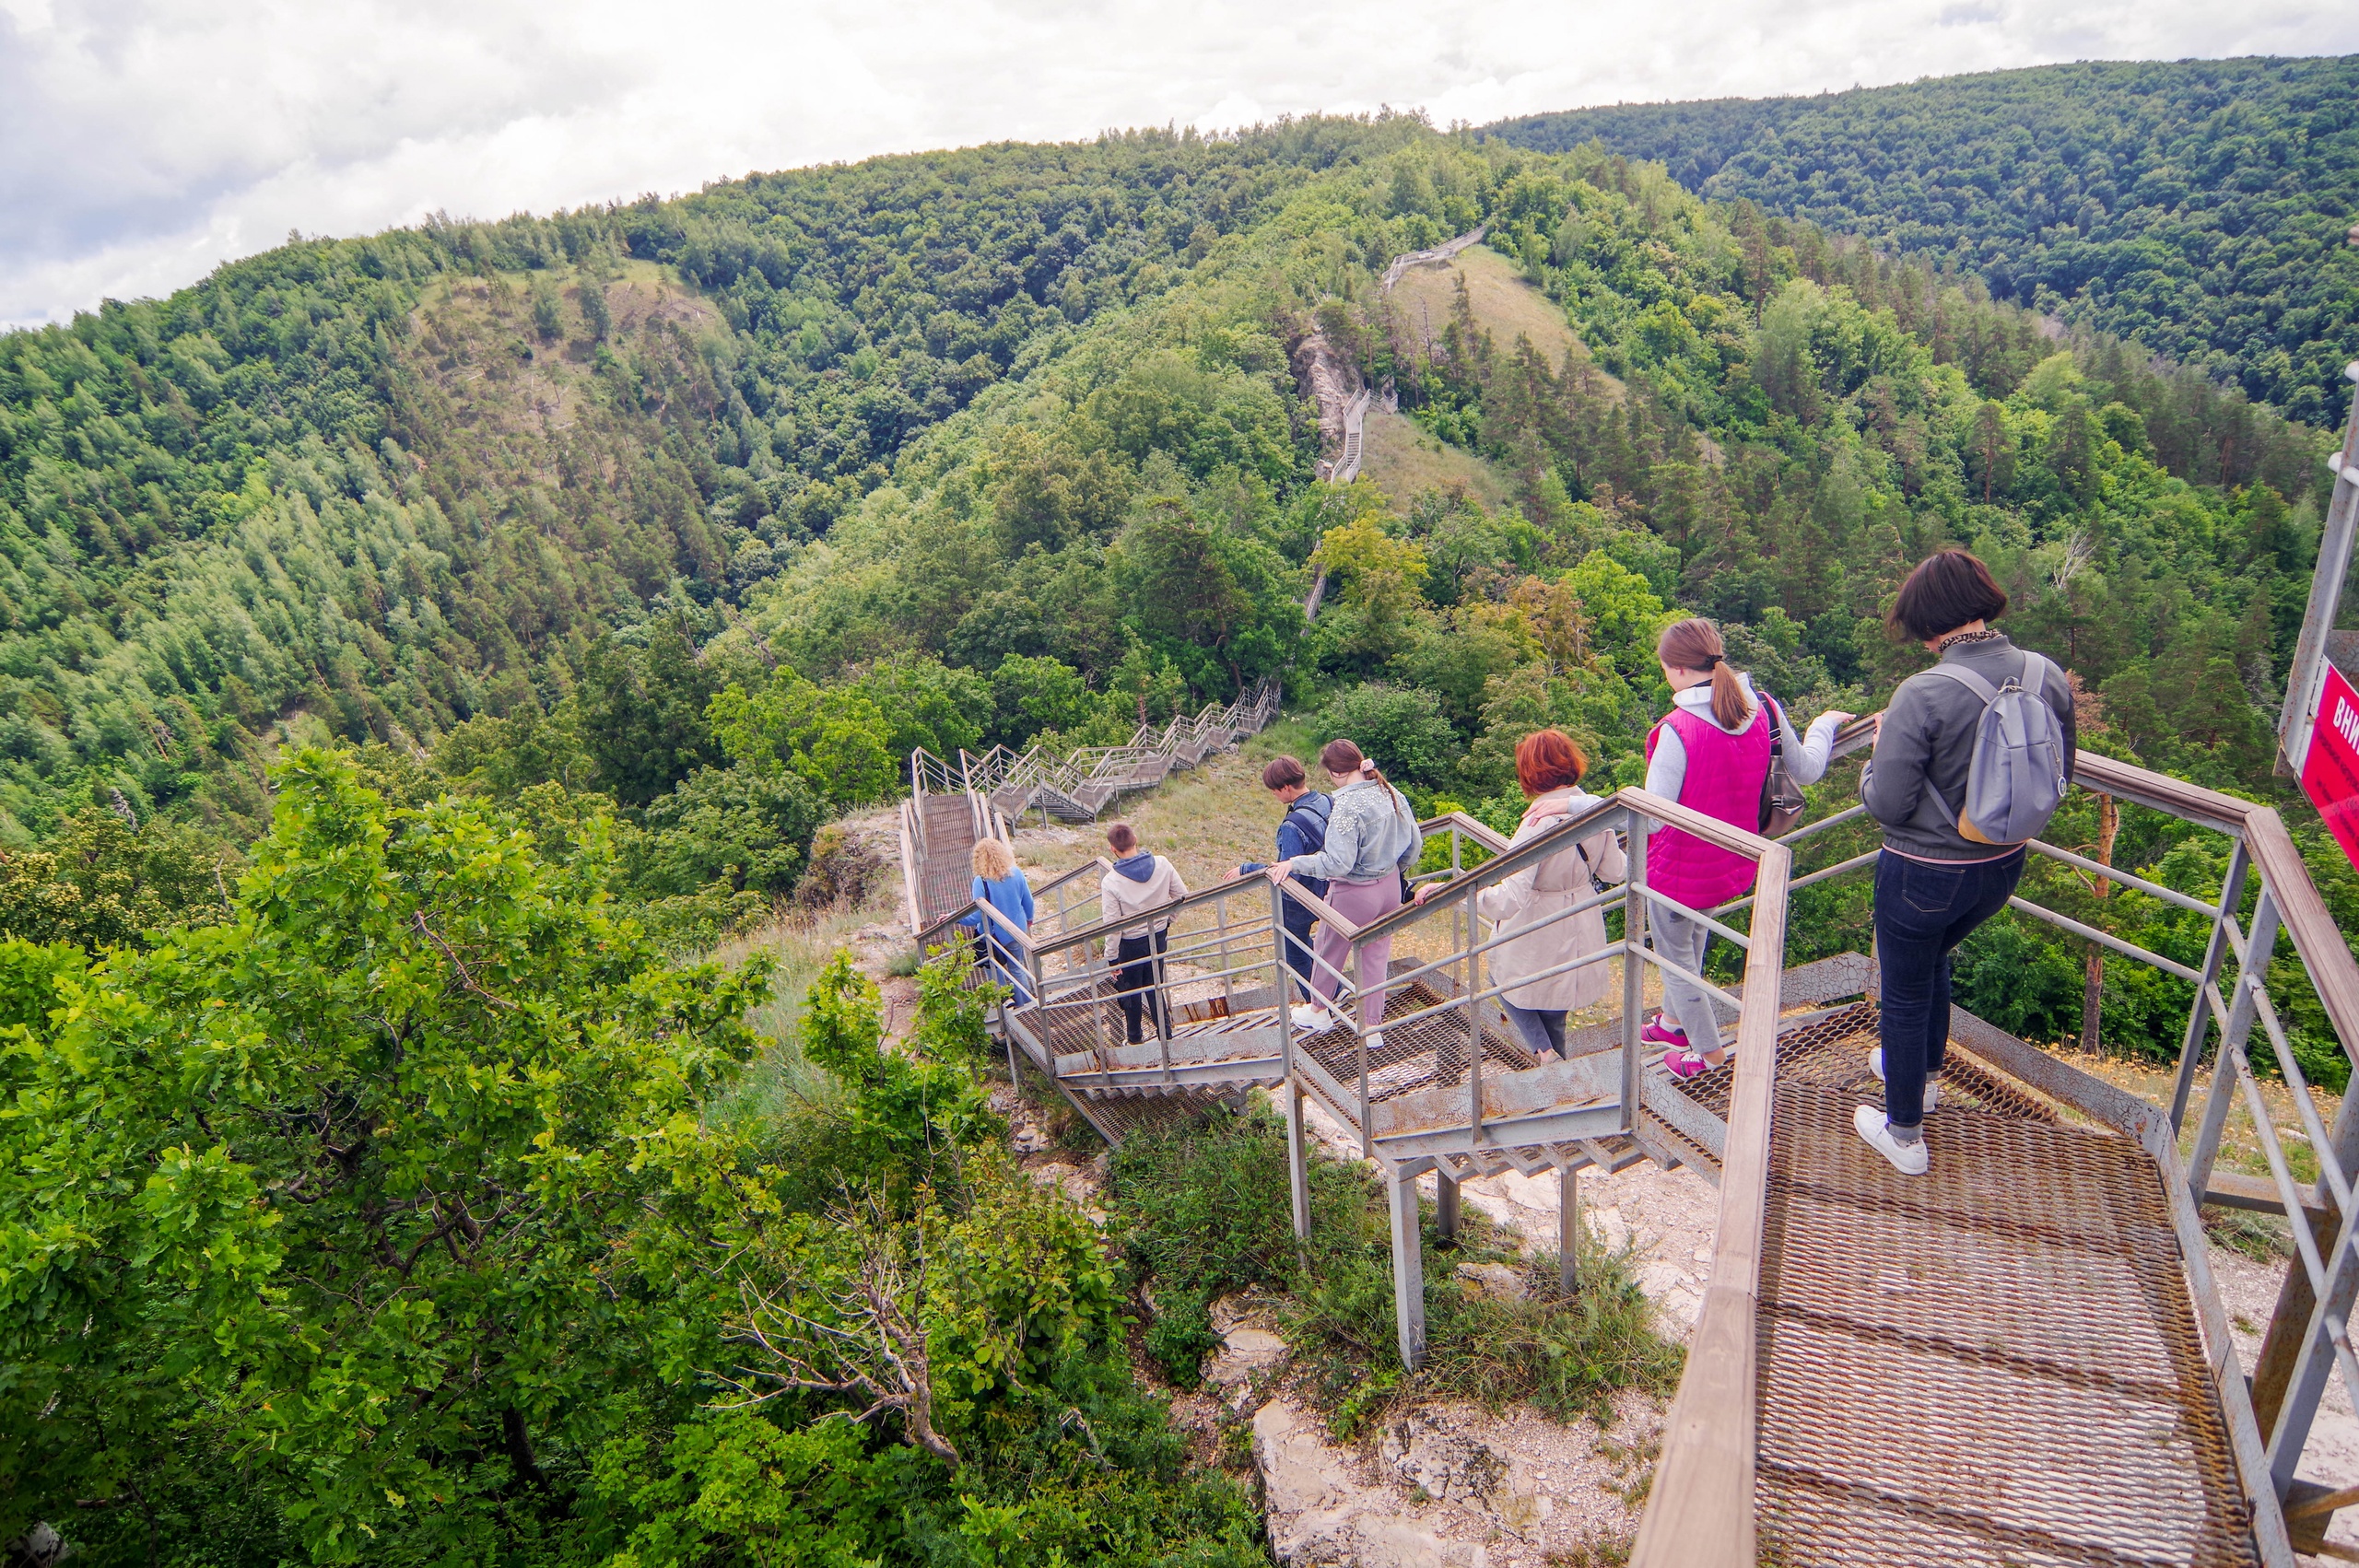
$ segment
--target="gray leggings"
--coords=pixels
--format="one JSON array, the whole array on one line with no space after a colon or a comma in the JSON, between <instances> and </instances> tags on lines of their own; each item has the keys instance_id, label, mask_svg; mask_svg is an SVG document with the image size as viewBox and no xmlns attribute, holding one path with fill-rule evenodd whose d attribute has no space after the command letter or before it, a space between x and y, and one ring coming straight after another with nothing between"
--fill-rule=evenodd
<instances>
[{"instance_id":1,"label":"gray leggings","mask_svg":"<svg viewBox=\"0 0 2359 1568\"><path fill-rule=\"evenodd\" d=\"M1707 1052L1719 1048L1722 1044L1713 998L1690 982L1666 971L1661 973L1665 1011L1687 1036L1690 1050ZM1697 920L1650 903L1648 911L1651 946L1662 958L1701 975L1705 952L1711 936L1709 929Z\"/></svg>"}]
</instances>

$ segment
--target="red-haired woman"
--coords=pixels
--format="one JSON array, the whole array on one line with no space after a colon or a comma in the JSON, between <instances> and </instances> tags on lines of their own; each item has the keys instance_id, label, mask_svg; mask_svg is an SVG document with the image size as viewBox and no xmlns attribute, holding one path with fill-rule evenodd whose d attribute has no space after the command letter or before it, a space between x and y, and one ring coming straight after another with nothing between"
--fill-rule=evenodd
<instances>
[{"instance_id":1,"label":"red-haired woman","mask_svg":"<svg viewBox=\"0 0 2359 1568\"><path fill-rule=\"evenodd\" d=\"M1601 831L1571 844L1476 895L1476 910L1504 940L1487 954L1491 978L1505 989L1500 998L1506 1014L1534 1055L1565 1055L1565 1024L1568 1011L1595 1005L1606 993L1608 977L1603 962L1551 974L1571 961L1607 945L1602 908L1567 916L1564 912L1593 895L1593 881L1619 882L1625 874L1624 854L1613 831ZM1529 802L1513 841L1524 843L1600 802L1579 788L1590 764L1577 744L1561 731L1548 728L1527 736L1516 749L1518 780Z\"/></svg>"},{"instance_id":2,"label":"red-haired woman","mask_svg":"<svg viewBox=\"0 0 2359 1568\"><path fill-rule=\"evenodd\" d=\"M1675 706L1648 737L1646 790L1753 833L1759 830L1761 799L1771 761L1771 723L1762 721L1762 700L1749 678L1727 665L1722 638L1711 622L1694 617L1672 625L1659 638L1658 657ZM1704 914L1751 888L1755 862L1675 827L1652 828L1648 843L1644 882L1650 889ZM1677 1077L1692 1077L1726 1061L1713 1000L1700 987L1665 969L1662 976L1664 1005L1641 1037L1665 1047L1664 1065ZM1836 730L1852 716L1838 711L1821 715L1800 738L1779 706L1772 704L1780 748L1794 779L1807 785L1825 775ZM1710 930L1698 920L1650 902L1648 912L1651 946L1664 960L1700 976Z\"/></svg>"}]
</instances>

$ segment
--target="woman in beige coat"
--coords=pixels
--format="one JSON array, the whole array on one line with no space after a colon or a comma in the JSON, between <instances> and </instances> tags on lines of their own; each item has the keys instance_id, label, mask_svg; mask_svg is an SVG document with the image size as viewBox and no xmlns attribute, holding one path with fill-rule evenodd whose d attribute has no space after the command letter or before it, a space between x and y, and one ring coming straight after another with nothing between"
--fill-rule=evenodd
<instances>
[{"instance_id":1,"label":"woman in beige coat","mask_svg":"<svg viewBox=\"0 0 2359 1568\"><path fill-rule=\"evenodd\" d=\"M1507 988L1500 1000L1508 1019L1535 1056L1564 1055L1567 1012L1594 1005L1605 997L1609 965L1602 962L1520 983L1608 945L1602 907L1564 918L1562 912L1594 895L1594 880L1619 883L1626 872L1624 852L1613 832L1601 830L1478 893L1475 908L1505 941L1486 954L1492 982ZM1552 728L1527 736L1517 748L1518 779L1530 802L1512 842L1524 843L1598 802L1577 787L1588 769L1588 760L1568 736Z\"/></svg>"}]
</instances>

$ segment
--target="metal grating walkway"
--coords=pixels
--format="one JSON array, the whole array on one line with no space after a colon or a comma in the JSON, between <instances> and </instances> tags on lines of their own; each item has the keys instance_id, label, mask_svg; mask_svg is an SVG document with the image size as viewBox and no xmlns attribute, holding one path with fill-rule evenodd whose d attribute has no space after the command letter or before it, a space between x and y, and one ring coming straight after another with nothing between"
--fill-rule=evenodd
<instances>
[{"instance_id":1,"label":"metal grating walkway","mask_svg":"<svg viewBox=\"0 0 2359 1568\"><path fill-rule=\"evenodd\" d=\"M2069 1122L2039 1097L1953 1053L1929 1128L1934 1164L1926 1177L1902 1177L1856 1137L1853 1106L1880 1100L1864 1059L1874 1041L1875 1009L1862 1002L1781 1038L1772 1122L1757 1318L1759 1437L1757 1487L1763 1560L1793 1565L2243 1564L2259 1562L2159 1168L2134 1140ZM1726 1071L1695 1081L1697 1103L1723 1112Z\"/></svg>"}]
</instances>

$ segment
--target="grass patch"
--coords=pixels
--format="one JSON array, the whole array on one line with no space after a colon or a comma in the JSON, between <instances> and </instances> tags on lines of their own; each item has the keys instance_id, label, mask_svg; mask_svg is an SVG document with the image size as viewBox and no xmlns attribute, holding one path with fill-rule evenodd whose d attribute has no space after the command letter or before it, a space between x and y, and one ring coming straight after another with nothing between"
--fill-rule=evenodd
<instances>
[{"instance_id":1,"label":"grass patch","mask_svg":"<svg viewBox=\"0 0 2359 1568\"><path fill-rule=\"evenodd\" d=\"M2200 1212L2208 1239L2216 1246L2264 1264L2282 1264L2294 1256L2295 1250L2288 1223L2283 1217L2234 1209L2204 1208Z\"/></svg>"},{"instance_id":2,"label":"grass patch","mask_svg":"<svg viewBox=\"0 0 2359 1568\"><path fill-rule=\"evenodd\" d=\"M1156 1310L1145 1344L1177 1384L1196 1383L1203 1356L1217 1347L1209 1307L1218 1296L1252 1288L1278 1294L1302 1390L1344 1438L1406 1395L1466 1397L1492 1406L1522 1399L1560 1419L1586 1413L1606 1419L1610 1395L1627 1387L1666 1396L1675 1384L1684 1353L1654 1331L1652 1310L1630 1277L1626 1260L1585 1235L1579 1260L1583 1288L1570 1300L1555 1295L1555 1258L1520 1256L1474 1211L1465 1213L1457 1248L1437 1252L1429 1224L1422 1226L1429 1360L1418 1374L1405 1374L1397 1357L1388 1233L1379 1185L1367 1171L1321 1157L1310 1162L1312 1232L1307 1254L1297 1252L1291 1232L1283 1121L1260 1106L1243 1115L1219 1111L1203 1125L1130 1137L1113 1154L1111 1183L1121 1242L1132 1269L1151 1283ZM1471 1295L1454 1270L1460 1261L1500 1260L1525 1271L1533 1293L1521 1302Z\"/></svg>"},{"instance_id":3,"label":"grass patch","mask_svg":"<svg viewBox=\"0 0 2359 1568\"><path fill-rule=\"evenodd\" d=\"M734 965L758 950L770 953L779 965L769 1001L751 1012L749 1023L769 1043L728 1087L707 1105L707 1115L721 1124L757 1123L773 1129L788 1123L802 1106L834 1105L839 1091L831 1076L804 1059L800 1041L800 1021L810 984L836 952L850 945L854 931L875 919L891 919L898 872L878 878L863 902L854 907L790 914L723 943L709 955L715 961Z\"/></svg>"}]
</instances>

